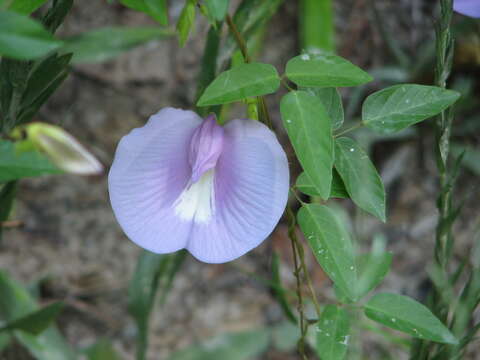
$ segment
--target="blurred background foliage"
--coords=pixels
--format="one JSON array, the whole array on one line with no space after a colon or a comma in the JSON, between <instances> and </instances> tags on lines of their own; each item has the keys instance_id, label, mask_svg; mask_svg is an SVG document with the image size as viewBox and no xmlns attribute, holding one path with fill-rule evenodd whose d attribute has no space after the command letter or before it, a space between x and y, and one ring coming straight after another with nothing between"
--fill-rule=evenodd
<instances>
[{"instance_id":1,"label":"blurred background foliage","mask_svg":"<svg viewBox=\"0 0 480 360\"><path fill-rule=\"evenodd\" d=\"M71 174L56 178L41 176L66 172L21 126L36 120L60 125L86 145L104 163L110 163L117 140L132 127L141 125L147 116L164 106L193 107L207 85L222 71L243 61L227 22L232 21L245 39L250 56L281 68L289 58L312 48L335 52L367 70L375 79L373 83L341 91L346 128L359 119L362 100L375 90L400 83L433 84L436 55L433 21L439 15L437 2L412 0L390 1L349 0L340 2L263 0L131 0L83 2L70 0L0 0L0 118L1 124L0 161L0 358L11 359L198 359L296 359L297 317L286 221L282 221L269 243L232 264L202 266L184 252L163 256L142 252L127 242L113 219L105 196L105 176L81 179ZM456 42L449 87L463 94L456 106L451 150L455 159L463 156L458 168L457 190L459 207L455 217L454 277L447 282L430 263L436 217L435 203L437 182L435 170L433 120L392 135L379 135L359 128L354 137L375 160L387 189L389 221L385 226L377 224L343 200L339 211L359 239L359 248L371 247L372 254L388 254L380 259L362 259L378 264L379 283L392 261L386 249L394 253L392 272L382 287L423 300L432 286L445 289L442 299L462 306L452 326L462 331L467 323L476 325L464 336L456 357L477 359L475 333L479 325L477 305L480 300L480 254L478 178L480 174L480 26L479 21L455 14L452 27ZM352 319L355 325L349 359L408 359L409 339L361 319ZM331 300L335 297L325 276L308 255L307 260L320 300ZM222 119L245 115L245 107L233 105L198 110L218 112ZM275 127L280 129L276 95L267 100ZM315 358L316 336L313 330L308 334L309 356ZM280 137L291 156L292 150L281 133ZM307 312L313 317L314 305L307 303ZM293 174L298 176L299 166L293 164Z\"/></svg>"}]
</instances>

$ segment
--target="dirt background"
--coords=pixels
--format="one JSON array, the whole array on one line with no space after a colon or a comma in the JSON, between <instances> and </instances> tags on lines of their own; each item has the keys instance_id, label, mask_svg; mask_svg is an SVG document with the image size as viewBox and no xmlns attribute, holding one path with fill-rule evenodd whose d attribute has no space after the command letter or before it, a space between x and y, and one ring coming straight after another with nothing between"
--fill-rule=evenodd
<instances>
[{"instance_id":1,"label":"dirt background","mask_svg":"<svg viewBox=\"0 0 480 360\"><path fill-rule=\"evenodd\" d=\"M21 181L15 215L25 226L6 232L0 251L0 267L5 268L21 281L28 282L47 276L46 299L64 299L68 305L58 323L73 346L87 346L100 337L112 338L116 348L126 359L133 359L135 327L126 310L126 289L140 250L124 236L113 216L108 199L106 177L92 179L63 175ZM104 64L75 66L68 79L39 114L39 120L60 124L82 141L107 167L111 164L117 141L132 128L142 126L149 116L165 106L191 108L194 99L196 82L207 26L203 18L198 21L195 34L181 50L175 39L150 43ZM246 274L253 271L268 279L271 248L279 250L284 260L282 271L286 284L293 286L289 243L286 237L286 224L282 222L270 239L258 248L231 264L219 265L202 264L189 256L176 280L166 303L161 309L157 308L152 317L149 359L166 359L173 351L227 331L246 330L282 321L281 311L266 286ZM385 238L387 248L394 253L392 270L381 288L423 299L428 286L426 268L432 257L437 213L435 207L437 185L431 127L425 125L420 128L421 137L391 140L381 139L371 144L372 155L380 170L388 192L388 221L385 226L370 217L354 212L349 201L338 202L351 213L360 248L369 248L373 235L380 234ZM368 70L392 63L392 55L374 20L368 1L336 1L338 52ZM379 8L390 30L404 46L408 55L414 57L420 43L432 41L431 1L383 1ZM61 29L61 35L77 34L85 30L110 25L154 25L146 16L99 0L88 2L88 7L78 1ZM281 72L287 60L299 52L296 1L286 1L268 27L260 60L274 64ZM469 252L472 236L479 221L477 179L466 170L460 178L460 198L465 198L465 206L457 225L455 255L458 260ZM366 359L383 359L382 341L378 335L368 334L363 349ZM320 299L331 299L331 285L318 268L311 266ZM272 349L264 359L298 359L294 352L282 352ZM275 124L279 130L278 97L268 98ZM171 1L171 18L176 19L184 1ZM391 348L394 359L404 359L406 354ZM283 133L279 131L286 149L291 155L291 149ZM430 81L432 74L424 73L419 81ZM351 93L344 92L344 100L349 102Z\"/></svg>"}]
</instances>

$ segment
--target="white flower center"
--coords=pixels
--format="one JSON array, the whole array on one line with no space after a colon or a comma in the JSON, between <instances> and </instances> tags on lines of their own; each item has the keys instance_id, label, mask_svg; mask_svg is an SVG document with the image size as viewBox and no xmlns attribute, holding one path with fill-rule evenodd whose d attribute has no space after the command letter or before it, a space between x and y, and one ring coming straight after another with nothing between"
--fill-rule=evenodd
<instances>
[{"instance_id":1,"label":"white flower center","mask_svg":"<svg viewBox=\"0 0 480 360\"><path fill-rule=\"evenodd\" d=\"M189 184L174 203L175 214L185 221L192 221L196 223L208 223L215 211L214 186L214 170L210 169L203 174L197 182Z\"/></svg>"}]
</instances>

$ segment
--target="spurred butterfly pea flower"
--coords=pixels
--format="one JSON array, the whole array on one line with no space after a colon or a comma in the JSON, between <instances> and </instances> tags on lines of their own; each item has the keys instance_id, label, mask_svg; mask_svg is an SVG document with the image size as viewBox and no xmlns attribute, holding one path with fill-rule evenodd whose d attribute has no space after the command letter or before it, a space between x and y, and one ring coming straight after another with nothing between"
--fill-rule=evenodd
<instances>
[{"instance_id":1,"label":"spurred butterfly pea flower","mask_svg":"<svg viewBox=\"0 0 480 360\"><path fill-rule=\"evenodd\" d=\"M194 112L171 108L166 108L151 117L145 126L135 129L120 140L108 178L110 198L116 218L128 237L140 246L155 253L169 253L185 248L199 260L211 263L221 263L235 259L257 246L268 237L278 222L286 205L289 186L289 173L286 155L272 131L258 121L245 119L229 121L225 126L218 126L214 114L204 120Z\"/></svg>"},{"instance_id":2,"label":"spurred butterfly pea flower","mask_svg":"<svg viewBox=\"0 0 480 360\"><path fill-rule=\"evenodd\" d=\"M472 17L480 17L480 0L454 0L453 7L456 12Z\"/></svg>"}]
</instances>

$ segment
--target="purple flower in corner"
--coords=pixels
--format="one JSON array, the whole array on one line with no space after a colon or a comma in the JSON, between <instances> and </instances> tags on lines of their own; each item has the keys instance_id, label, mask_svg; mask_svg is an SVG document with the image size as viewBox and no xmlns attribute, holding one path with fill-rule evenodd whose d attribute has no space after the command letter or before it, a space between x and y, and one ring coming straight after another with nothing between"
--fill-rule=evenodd
<instances>
[{"instance_id":1,"label":"purple flower in corner","mask_svg":"<svg viewBox=\"0 0 480 360\"><path fill-rule=\"evenodd\" d=\"M453 7L455 11L464 15L472 17L480 17L480 0L454 0L454 2Z\"/></svg>"},{"instance_id":2,"label":"purple flower in corner","mask_svg":"<svg viewBox=\"0 0 480 360\"><path fill-rule=\"evenodd\" d=\"M134 130L120 140L108 178L111 204L117 219L127 236L141 247L156 253L169 253L185 248L201 261L212 263L221 263L235 259L257 246L270 234L280 219L287 202L289 183L289 173L286 155L272 131L258 121L248 120L232 120L224 126L218 126L214 114L203 120L194 112L171 108L166 108L151 117L145 126Z\"/></svg>"}]
</instances>

